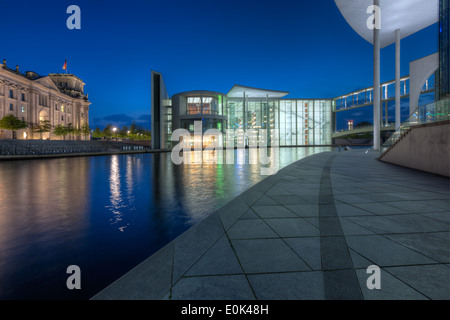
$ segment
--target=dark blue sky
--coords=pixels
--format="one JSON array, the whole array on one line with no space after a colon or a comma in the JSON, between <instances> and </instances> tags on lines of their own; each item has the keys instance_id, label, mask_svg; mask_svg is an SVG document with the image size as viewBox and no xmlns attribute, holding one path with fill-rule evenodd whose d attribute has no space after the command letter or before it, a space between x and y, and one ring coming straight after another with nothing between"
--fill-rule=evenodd
<instances>
[{"instance_id":1,"label":"dark blue sky","mask_svg":"<svg viewBox=\"0 0 450 320\"><path fill-rule=\"evenodd\" d=\"M6 58L9 66L19 65L21 71L32 70L42 75L61 72L64 59L68 57L68 71L83 79L92 104L90 114L92 127L109 123L120 125L136 120L144 125L148 125L150 110L150 69L162 72L170 95L186 90L212 90L227 93L234 84L289 91L292 98L330 98L372 85L372 46L356 34L342 17L333 0L258 0L191 0L139 1L89 0L0 0L2 40L0 59ZM437 27L434 25L402 41L402 75L409 74L409 62L437 51ZM382 81L394 79L394 45L382 50ZM81 30L68 30L66 8L74 3L81 8Z\"/></svg>"}]
</instances>

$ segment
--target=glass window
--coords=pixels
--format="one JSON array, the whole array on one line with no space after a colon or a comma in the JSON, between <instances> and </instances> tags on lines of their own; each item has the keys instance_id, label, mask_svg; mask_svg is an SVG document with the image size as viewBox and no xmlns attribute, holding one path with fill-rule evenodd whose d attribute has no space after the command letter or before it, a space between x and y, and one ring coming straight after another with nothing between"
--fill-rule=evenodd
<instances>
[{"instance_id":1,"label":"glass window","mask_svg":"<svg viewBox=\"0 0 450 320\"><path fill-rule=\"evenodd\" d=\"M10 104L10 111L13 111L14 109L14 105L12 104Z\"/></svg>"},{"instance_id":2,"label":"glass window","mask_svg":"<svg viewBox=\"0 0 450 320\"><path fill-rule=\"evenodd\" d=\"M25 111L25 107L23 106L21 106L21 112L24 113Z\"/></svg>"},{"instance_id":3,"label":"glass window","mask_svg":"<svg viewBox=\"0 0 450 320\"><path fill-rule=\"evenodd\" d=\"M64 105L61 105L61 112L64 112Z\"/></svg>"},{"instance_id":4,"label":"glass window","mask_svg":"<svg viewBox=\"0 0 450 320\"><path fill-rule=\"evenodd\" d=\"M202 113L205 114L212 114L213 112L212 113L213 98L209 97L203 97L202 100L203 104L203 108Z\"/></svg>"},{"instance_id":5,"label":"glass window","mask_svg":"<svg viewBox=\"0 0 450 320\"><path fill-rule=\"evenodd\" d=\"M187 100L187 114L197 114L201 113L201 97L188 97Z\"/></svg>"},{"instance_id":6,"label":"glass window","mask_svg":"<svg viewBox=\"0 0 450 320\"><path fill-rule=\"evenodd\" d=\"M243 128L243 101L241 100L236 100L230 101L229 99L228 104L228 115L229 119L228 126L231 129L236 129Z\"/></svg>"}]
</instances>

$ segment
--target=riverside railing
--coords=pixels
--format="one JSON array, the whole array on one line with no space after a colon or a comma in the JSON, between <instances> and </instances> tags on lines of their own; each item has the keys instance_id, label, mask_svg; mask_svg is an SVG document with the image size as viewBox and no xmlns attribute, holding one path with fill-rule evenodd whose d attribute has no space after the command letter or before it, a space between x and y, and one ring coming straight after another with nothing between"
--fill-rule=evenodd
<instances>
[{"instance_id":1,"label":"riverside railing","mask_svg":"<svg viewBox=\"0 0 450 320\"><path fill-rule=\"evenodd\" d=\"M389 139L383 144L381 152L385 152L387 150L391 147L409 131L412 126L420 125L439 122L450 120L450 99L445 99L418 107L410 116L406 121L402 123L399 129L393 133Z\"/></svg>"},{"instance_id":2,"label":"riverside railing","mask_svg":"<svg viewBox=\"0 0 450 320\"><path fill-rule=\"evenodd\" d=\"M45 143L36 143L31 142L30 144L22 143L12 140L10 141L0 143L0 155L8 156L9 155L40 155L63 154L67 154L84 153L88 154L99 153L110 153L128 151L145 151L149 148L137 145L111 145L109 144L105 145L73 144L57 144L49 145Z\"/></svg>"}]
</instances>

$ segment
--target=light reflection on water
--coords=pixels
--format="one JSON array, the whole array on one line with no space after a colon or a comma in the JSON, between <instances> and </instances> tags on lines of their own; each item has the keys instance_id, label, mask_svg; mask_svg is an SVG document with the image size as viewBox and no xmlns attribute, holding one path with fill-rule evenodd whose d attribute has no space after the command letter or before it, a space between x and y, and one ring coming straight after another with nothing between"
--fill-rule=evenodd
<instances>
[{"instance_id":1,"label":"light reflection on water","mask_svg":"<svg viewBox=\"0 0 450 320\"><path fill-rule=\"evenodd\" d=\"M170 154L119 155L6 162L0 164L0 299L87 299L192 226L253 185L265 178L260 173L260 164L250 165L248 150L243 156L246 164L210 164L211 154L204 154L204 163L177 166L172 163ZM280 148L280 168L314 153L332 150L324 148ZM82 290L71 291L66 288L66 268L73 264L80 266L82 274Z\"/></svg>"}]
</instances>

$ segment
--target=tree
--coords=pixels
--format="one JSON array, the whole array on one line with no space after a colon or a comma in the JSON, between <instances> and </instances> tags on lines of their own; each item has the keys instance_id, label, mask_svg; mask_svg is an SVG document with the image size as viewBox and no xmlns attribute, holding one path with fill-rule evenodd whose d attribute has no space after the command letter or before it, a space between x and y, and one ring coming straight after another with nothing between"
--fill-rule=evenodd
<instances>
[{"instance_id":1,"label":"tree","mask_svg":"<svg viewBox=\"0 0 450 320\"><path fill-rule=\"evenodd\" d=\"M120 138L124 139L128 137L128 131L129 131L127 126L124 126L119 132L119 134L118 134Z\"/></svg>"},{"instance_id":2,"label":"tree","mask_svg":"<svg viewBox=\"0 0 450 320\"><path fill-rule=\"evenodd\" d=\"M42 139L42 134L45 133L50 132L52 127L49 120L43 120L41 121L40 121L39 125L36 126L34 130L35 130L35 132L40 134L40 139Z\"/></svg>"},{"instance_id":3,"label":"tree","mask_svg":"<svg viewBox=\"0 0 450 320\"><path fill-rule=\"evenodd\" d=\"M373 124L370 122L366 121L362 121L360 122L355 126L354 127L354 128L363 127L371 126Z\"/></svg>"},{"instance_id":4,"label":"tree","mask_svg":"<svg viewBox=\"0 0 450 320\"><path fill-rule=\"evenodd\" d=\"M21 120L17 118L13 115L5 115L0 121L0 128L2 129L11 130L13 138L15 138L15 136L14 132L17 130L28 128L26 122Z\"/></svg>"},{"instance_id":5,"label":"tree","mask_svg":"<svg viewBox=\"0 0 450 320\"><path fill-rule=\"evenodd\" d=\"M109 124L104 128L103 132L103 136L109 138L111 138L112 134L112 126L113 125Z\"/></svg>"},{"instance_id":6,"label":"tree","mask_svg":"<svg viewBox=\"0 0 450 320\"><path fill-rule=\"evenodd\" d=\"M53 133L58 136L63 136L64 141L67 134L68 134L68 130L66 126L61 125L57 125L53 130Z\"/></svg>"},{"instance_id":7,"label":"tree","mask_svg":"<svg viewBox=\"0 0 450 320\"><path fill-rule=\"evenodd\" d=\"M130 129L129 130L131 135L134 135L138 133L138 126L134 120L130 126Z\"/></svg>"},{"instance_id":8,"label":"tree","mask_svg":"<svg viewBox=\"0 0 450 320\"><path fill-rule=\"evenodd\" d=\"M72 123L68 123L66 127L67 131L67 133L69 136L69 140L71 139L71 135L75 133L74 130L76 129L74 128Z\"/></svg>"},{"instance_id":9,"label":"tree","mask_svg":"<svg viewBox=\"0 0 450 320\"><path fill-rule=\"evenodd\" d=\"M95 138L99 138L103 137L101 130L97 127L96 127L92 135Z\"/></svg>"},{"instance_id":10,"label":"tree","mask_svg":"<svg viewBox=\"0 0 450 320\"><path fill-rule=\"evenodd\" d=\"M85 140L87 136L91 134L91 130L88 124L86 123L84 123L80 130L80 132L83 136L84 134Z\"/></svg>"}]
</instances>

